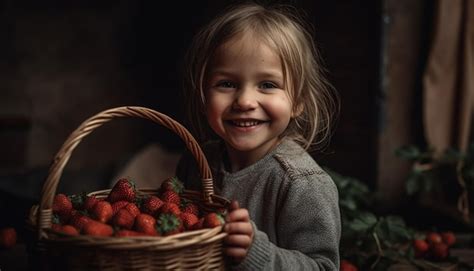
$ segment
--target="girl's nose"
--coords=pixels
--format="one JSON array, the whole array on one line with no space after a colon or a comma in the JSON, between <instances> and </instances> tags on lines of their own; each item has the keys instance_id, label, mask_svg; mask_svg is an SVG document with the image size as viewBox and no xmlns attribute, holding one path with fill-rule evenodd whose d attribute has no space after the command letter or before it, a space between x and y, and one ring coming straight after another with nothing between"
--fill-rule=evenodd
<instances>
[{"instance_id":1,"label":"girl's nose","mask_svg":"<svg viewBox=\"0 0 474 271\"><path fill-rule=\"evenodd\" d=\"M236 96L234 100L233 107L234 110L245 111L255 109L258 105L257 98L254 92L247 88L245 89L240 89L236 94Z\"/></svg>"}]
</instances>

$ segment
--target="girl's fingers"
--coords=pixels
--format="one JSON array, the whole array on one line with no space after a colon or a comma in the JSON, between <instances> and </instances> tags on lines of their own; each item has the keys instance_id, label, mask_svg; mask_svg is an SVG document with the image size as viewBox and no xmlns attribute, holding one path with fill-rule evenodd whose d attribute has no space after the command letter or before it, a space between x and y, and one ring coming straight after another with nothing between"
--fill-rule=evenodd
<instances>
[{"instance_id":1,"label":"girl's fingers","mask_svg":"<svg viewBox=\"0 0 474 271\"><path fill-rule=\"evenodd\" d=\"M238 247L248 249L250 246L252 241L250 236L246 235L236 234L232 235L229 235L225 237L224 242L230 247Z\"/></svg>"},{"instance_id":2,"label":"girl's fingers","mask_svg":"<svg viewBox=\"0 0 474 271\"><path fill-rule=\"evenodd\" d=\"M240 208L238 201L234 200L232 200L230 205L229 210L232 211Z\"/></svg>"},{"instance_id":3,"label":"girl's fingers","mask_svg":"<svg viewBox=\"0 0 474 271\"><path fill-rule=\"evenodd\" d=\"M234 222L230 223L227 223L224 227L224 231L228 234L244 234L250 236L252 235L253 231L252 225L250 223L244 222Z\"/></svg>"},{"instance_id":4,"label":"girl's fingers","mask_svg":"<svg viewBox=\"0 0 474 271\"><path fill-rule=\"evenodd\" d=\"M248 221L250 220L248 210L243 208L242 208L231 211L227 214L226 219L227 222L246 221Z\"/></svg>"}]
</instances>

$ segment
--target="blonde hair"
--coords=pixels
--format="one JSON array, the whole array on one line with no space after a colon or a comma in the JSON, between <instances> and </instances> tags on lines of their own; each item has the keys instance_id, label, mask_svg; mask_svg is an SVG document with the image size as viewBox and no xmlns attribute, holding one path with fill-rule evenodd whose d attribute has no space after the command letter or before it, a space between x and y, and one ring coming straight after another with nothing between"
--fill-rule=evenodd
<instances>
[{"instance_id":1,"label":"blonde hair","mask_svg":"<svg viewBox=\"0 0 474 271\"><path fill-rule=\"evenodd\" d=\"M204 114L205 110L205 79L208 66L215 50L222 44L234 37L249 30L277 52L281 59L285 82L285 88L289 90L289 95L293 104L293 112L302 112L297 116L293 118L282 136L291 137L307 150L311 147L319 147L325 145L332 133L331 122L338 112L339 106L337 94L325 78L325 74L319 54L308 26L304 24L294 8L287 6L276 6L266 7L252 2L231 7L225 12L213 20L196 35L187 54L186 89L185 96L188 119L195 136L202 142L211 139L214 135L208 124Z\"/></svg>"}]
</instances>

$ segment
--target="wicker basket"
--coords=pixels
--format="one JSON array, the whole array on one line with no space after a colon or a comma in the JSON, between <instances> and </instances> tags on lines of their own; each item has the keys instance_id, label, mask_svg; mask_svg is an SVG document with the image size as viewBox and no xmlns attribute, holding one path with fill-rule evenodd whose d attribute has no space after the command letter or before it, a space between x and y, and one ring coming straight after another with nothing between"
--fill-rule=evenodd
<instances>
[{"instance_id":1,"label":"wicker basket","mask_svg":"<svg viewBox=\"0 0 474 271\"><path fill-rule=\"evenodd\" d=\"M70 236L51 231L52 219L52 205L60 177L74 149L84 137L109 120L120 117L137 117L147 119L166 127L171 130L183 140L186 146L194 156L201 174L202 186L202 192L186 190L182 197L194 201L204 210L213 211L228 207L230 201L214 194L212 175L206 159L201 149L193 137L183 126L166 115L147 108L127 106L106 110L86 120L72 133L59 150L50 168L48 176L43 187L39 206L34 206L30 215L30 219L37 234L36 249L38 253L40 262L47 263L62 270L143 270L184 269L189 270L206 269L224 269L225 265L222 250L222 242L225 235L221 227L185 232L165 237L97 237L84 235ZM137 194L148 195L155 195L159 193L156 189L137 189ZM89 193L98 197L107 197L110 189Z\"/></svg>"}]
</instances>

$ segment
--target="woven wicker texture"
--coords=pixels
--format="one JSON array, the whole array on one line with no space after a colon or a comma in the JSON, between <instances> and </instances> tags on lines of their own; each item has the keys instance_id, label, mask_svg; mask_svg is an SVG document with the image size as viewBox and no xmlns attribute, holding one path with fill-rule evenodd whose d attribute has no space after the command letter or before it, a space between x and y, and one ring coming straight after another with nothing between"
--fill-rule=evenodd
<instances>
[{"instance_id":1,"label":"woven wicker texture","mask_svg":"<svg viewBox=\"0 0 474 271\"><path fill-rule=\"evenodd\" d=\"M39 206L31 215L38 232L38 249L43 251L44 257L70 270L163 270L170 269L175 270L224 269L224 262L222 252L222 241L225 236L221 227L185 232L165 237L99 237L83 235L75 236L68 236L51 230L52 220L52 205L61 175L73 151L83 139L94 130L112 119L124 117L132 117L148 119L169 129L181 138L187 147L194 156L201 174L202 192L186 190L181 197L191 200L207 211L214 211L225 208L230 204L228 200L214 194L212 175L207 161L199 145L186 128L168 116L148 108L132 106L126 106L109 109L99 113L83 122L66 140L56 155L51 165L47 179L44 183ZM143 195L158 195L157 189L138 189L137 193ZM111 189L88 193L101 198L106 198Z\"/></svg>"}]
</instances>

